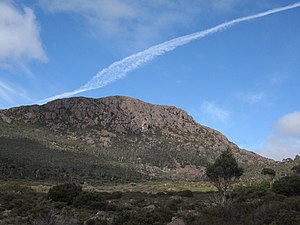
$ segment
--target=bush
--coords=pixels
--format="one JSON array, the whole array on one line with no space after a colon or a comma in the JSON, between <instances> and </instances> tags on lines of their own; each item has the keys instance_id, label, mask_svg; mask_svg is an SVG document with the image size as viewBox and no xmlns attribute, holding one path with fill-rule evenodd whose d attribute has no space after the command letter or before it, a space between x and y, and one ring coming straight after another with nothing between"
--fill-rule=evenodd
<instances>
[{"instance_id":1,"label":"bush","mask_svg":"<svg viewBox=\"0 0 300 225\"><path fill-rule=\"evenodd\" d=\"M82 192L73 199L73 206L77 207L78 208L85 208L92 209L103 210L106 208L107 204L104 198L101 194L102 193L94 192L88 192L84 191L86 192Z\"/></svg>"},{"instance_id":2,"label":"bush","mask_svg":"<svg viewBox=\"0 0 300 225\"><path fill-rule=\"evenodd\" d=\"M87 222L86 220L84 224L87 225L108 225L107 221L105 220L100 219L96 218L90 218L92 219L88 219Z\"/></svg>"},{"instance_id":3,"label":"bush","mask_svg":"<svg viewBox=\"0 0 300 225\"><path fill-rule=\"evenodd\" d=\"M291 168L292 171L296 174L300 175L300 164L298 165L297 165Z\"/></svg>"},{"instance_id":4,"label":"bush","mask_svg":"<svg viewBox=\"0 0 300 225\"><path fill-rule=\"evenodd\" d=\"M291 176L284 177L273 183L273 191L276 193L288 196L299 196L300 194L300 176L293 175Z\"/></svg>"},{"instance_id":5,"label":"bush","mask_svg":"<svg viewBox=\"0 0 300 225\"><path fill-rule=\"evenodd\" d=\"M110 203L112 204L108 204L106 207L105 211L117 211L118 209L117 205Z\"/></svg>"},{"instance_id":6,"label":"bush","mask_svg":"<svg viewBox=\"0 0 300 225\"><path fill-rule=\"evenodd\" d=\"M121 225L125 224L125 222L129 221L131 217L132 216L130 212L126 211L120 211L120 213L119 211L115 217L114 217L113 221L113 225Z\"/></svg>"},{"instance_id":7,"label":"bush","mask_svg":"<svg viewBox=\"0 0 300 225\"><path fill-rule=\"evenodd\" d=\"M154 211L150 212L144 211L139 211L137 212L130 213L128 212L121 212L114 218L113 225L164 225L166 221L165 220L159 213Z\"/></svg>"},{"instance_id":8,"label":"bush","mask_svg":"<svg viewBox=\"0 0 300 225\"><path fill-rule=\"evenodd\" d=\"M64 184L58 185L51 188L50 189L48 193L48 198L53 201L65 202L66 203L69 205L72 204L74 198L79 195L82 191L82 187L77 185L73 183L66 183Z\"/></svg>"},{"instance_id":9,"label":"bush","mask_svg":"<svg viewBox=\"0 0 300 225\"><path fill-rule=\"evenodd\" d=\"M102 193L103 197L108 200L117 199L121 199L122 197L122 192L118 191L110 193L106 192Z\"/></svg>"},{"instance_id":10,"label":"bush","mask_svg":"<svg viewBox=\"0 0 300 225\"><path fill-rule=\"evenodd\" d=\"M274 201L265 203L258 207L253 212L251 216L250 214L249 223L251 225L263 225L267 224L282 225L296 225L300 224L300 198L295 198L297 199L287 199L279 201Z\"/></svg>"},{"instance_id":11,"label":"bush","mask_svg":"<svg viewBox=\"0 0 300 225\"><path fill-rule=\"evenodd\" d=\"M276 225L299 225L300 223L300 212L291 211L285 210L280 210L276 219L275 220Z\"/></svg>"},{"instance_id":12,"label":"bush","mask_svg":"<svg viewBox=\"0 0 300 225\"><path fill-rule=\"evenodd\" d=\"M166 207L171 211L173 212L177 212L178 210L182 208L182 200L180 199L172 199L166 203Z\"/></svg>"},{"instance_id":13,"label":"bush","mask_svg":"<svg viewBox=\"0 0 300 225\"><path fill-rule=\"evenodd\" d=\"M265 196L270 192L269 189L262 185L258 186L251 186L239 187L235 188L231 194L231 198L232 198L240 202L252 200L264 197Z\"/></svg>"},{"instance_id":14,"label":"bush","mask_svg":"<svg viewBox=\"0 0 300 225\"><path fill-rule=\"evenodd\" d=\"M186 190L178 192L178 195L182 197L193 197L193 192L189 190Z\"/></svg>"}]
</instances>

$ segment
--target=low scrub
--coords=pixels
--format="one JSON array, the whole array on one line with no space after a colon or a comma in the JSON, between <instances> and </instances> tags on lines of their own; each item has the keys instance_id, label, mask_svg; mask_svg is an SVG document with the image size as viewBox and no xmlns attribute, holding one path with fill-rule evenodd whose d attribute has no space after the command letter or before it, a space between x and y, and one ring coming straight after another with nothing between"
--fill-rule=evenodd
<instances>
[{"instance_id":1,"label":"low scrub","mask_svg":"<svg viewBox=\"0 0 300 225\"><path fill-rule=\"evenodd\" d=\"M48 198L53 201L64 202L68 204L68 205L72 204L74 198L79 195L82 191L82 187L73 183L67 183L59 185L58 185L51 188L50 189L48 193Z\"/></svg>"},{"instance_id":2,"label":"low scrub","mask_svg":"<svg viewBox=\"0 0 300 225\"><path fill-rule=\"evenodd\" d=\"M104 197L103 197L101 193L95 192L89 192L85 191L83 192L82 192L73 199L73 206L77 208L85 208L95 210L93 209L100 210L105 210L107 206L107 204Z\"/></svg>"},{"instance_id":3,"label":"low scrub","mask_svg":"<svg viewBox=\"0 0 300 225\"><path fill-rule=\"evenodd\" d=\"M273 191L279 194L281 194L287 196L300 196L300 176L294 175L290 176L284 177L273 183Z\"/></svg>"}]
</instances>

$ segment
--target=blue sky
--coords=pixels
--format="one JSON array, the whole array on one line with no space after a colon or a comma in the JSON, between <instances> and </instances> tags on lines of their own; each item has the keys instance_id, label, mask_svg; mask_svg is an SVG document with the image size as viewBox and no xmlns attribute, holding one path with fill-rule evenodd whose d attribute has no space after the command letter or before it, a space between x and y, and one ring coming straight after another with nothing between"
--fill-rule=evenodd
<instances>
[{"instance_id":1,"label":"blue sky","mask_svg":"<svg viewBox=\"0 0 300 225\"><path fill-rule=\"evenodd\" d=\"M221 131L231 140L241 147L278 160L300 154L300 108L299 104L300 90L300 8L293 9L238 24L226 30L212 34L179 47L156 58L137 69L130 72L124 77L101 88L83 92L77 95L95 98L114 95L129 96L156 104L173 105L186 110L197 122ZM94 75L114 62L165 41L184 35L204 30L234 19L251 15L295 3L297 1L233 0L146 0L142 1L136 0L0 0L0 109L36 103L43 99L78 89L87 83Z\"/></svg>"}]
</instances>

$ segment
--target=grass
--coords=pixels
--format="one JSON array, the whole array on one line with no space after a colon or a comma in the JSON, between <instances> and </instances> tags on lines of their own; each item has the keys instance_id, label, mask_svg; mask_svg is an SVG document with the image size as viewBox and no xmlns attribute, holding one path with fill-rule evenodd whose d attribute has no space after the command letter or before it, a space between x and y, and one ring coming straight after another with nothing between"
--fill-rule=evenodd
<instances>
[{"instance_id":1,"label":"grass","mask_svg":"<svg viewBox=\"0 0 300 225\"><path fill-rule=\"evenodd\" d=\"M136 183L122 184L112 185L98 186L94 187L96 191L105 192L121 191L122 192L147 192L154 193L167 191L170 192L175 191L173 192L188 190L198 192L208 192L215 191L215 188L208 182L177 182L179 181L173 182L168 181L166 182L152 182Z\"/></svg>"},{"instance_id":2,"label":"grass","mask_svg":"<svg viewBox=\"0 0 300 225\"><path fill-rule=\"evenodd\" d=\"M211 192L216 190L209 182L200 181L202 182L177 182L179 181L173 182L167 181L165 182L153 182L133 183L125 184L103 185L94 186L87 184L83 184L83 190L92 190L100 192L143 192L148 193L169 192L176 192L180 191L189 190L195 192ZM0 189L5 186L17 184L26 187L30 188L35 191L41 193L47 193L52 186L57 185L57 183L44 182L16 181L0 181Z\"/></svg>"}]
</instances>

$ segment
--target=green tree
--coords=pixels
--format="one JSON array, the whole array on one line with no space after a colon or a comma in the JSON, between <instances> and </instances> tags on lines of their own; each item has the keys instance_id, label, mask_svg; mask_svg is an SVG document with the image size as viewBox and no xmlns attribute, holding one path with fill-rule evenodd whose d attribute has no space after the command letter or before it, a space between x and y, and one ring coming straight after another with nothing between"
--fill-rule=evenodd
<instances>
[{"instance_id":1,"label":"green tree","mask_svg":"<svg viewBox=\"0 0 300 225\"><path fill-rule=\"evenodd\" d=\"M222 204L226 204L226 196L227 192L232 185L238 180L243 173L243 169L239 166L236 160L230 150L226 150L228 151L223 151L219 157L216 160L214 164L208 166L206 170L206 174L213 184L218 190L219 193L222 197Z\"/></svg>"}]
</instances>

